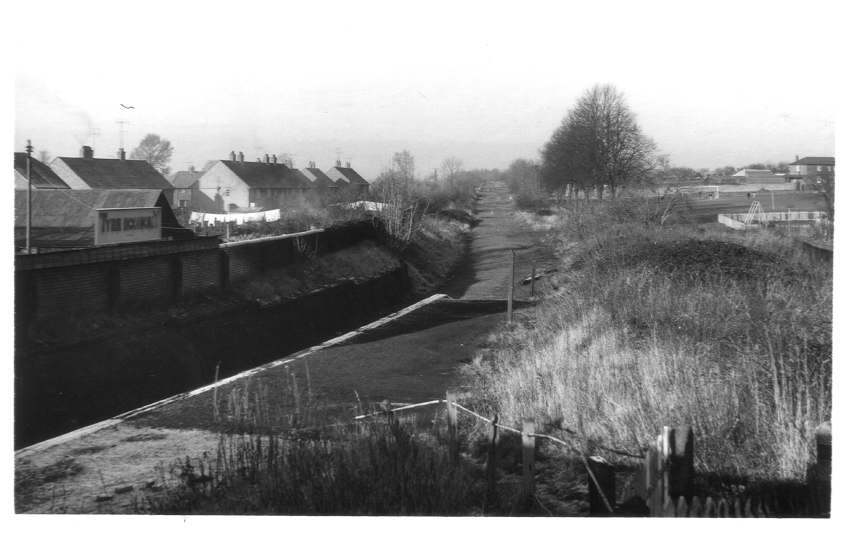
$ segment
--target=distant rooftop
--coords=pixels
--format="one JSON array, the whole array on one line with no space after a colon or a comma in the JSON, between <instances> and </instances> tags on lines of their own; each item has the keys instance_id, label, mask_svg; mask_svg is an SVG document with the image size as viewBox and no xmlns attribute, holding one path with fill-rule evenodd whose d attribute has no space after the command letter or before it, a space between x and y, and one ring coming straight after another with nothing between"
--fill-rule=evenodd
<instances>
[{"instance_id":1,"label":"distant rooftop","mask_svg":"<svg viewBox=\"0 0 849 534\"><path fill-rule=\"evenodd\" d=\"M248 185L253 188L276 189L308 189L314 187L312 183L304 174L281 163L246 162L227 160L220 160L223 164Z\"/></svg>"},{"instance_id":2,"label":"distant rooftop","mask_svg":"<svg viewBox=\"0 0 849 534\"><path fill-rule=\"evenodd\" d=\"M835 157L805 157L793 162L788 165L818 165L835 166Z\"/></svg>"},{"instance_id":3,"label":"distant rooftop","mask_svg":"<svg viewBox=\"0 0 849 534\"><path fill-rule=\"evenodd\" d=\"M368 185L369 183L352 168L350 167L335 166L334 168L338 171L347 179L350 184L361 185Z\"/></svg>"},{"instance_id":4,"label":"distant rooftop","mask_svg":"<svg viewBox=\"0 0 849 534\"><path fill-rule=\"evenodd\" d=\"M63 181L59 177L49 166L31 157L30 172L33 187L40 188L48 188L67 189L70 187ZM14 169L24 177L27 177L27 167L26 160L27 154L24 152L14 152Z\"/></svg>"},{"instance_id":5,"label":"distant rooftop","mask_svg":"<svg viewBox=\"0 0 849 534\"><path fill-rule=\"evenodd\" d=\"M92 189L148 189L169 190L173 189L173 185L166 179L149 163L143 160L107 159L88 157L58 157L63 162Z\"/></svg>"},{"instance_id":6,"label":"distant rooftop","mask_svg":"<svg viewBox=\"0 0 849 534\"><path fill-rule=\"evenodd\" d=\"M186 171L177 171L171 178L171 182L175 188L189 188L193 186L198 179L202 176L203 172L192 170L188 170Z\"/></svg>"},{"instance_id":7,"label":"distant rooftop","mask_svg":"<svg viewBox=\"0 0 849 534\"><path fill-rule=\"evenodd\" d=\"M307 178L311 180L316 187L337 187L337 184L322 171L318 168L312 167L307 167L301 171Z\"/></svg>"}]
</instances>

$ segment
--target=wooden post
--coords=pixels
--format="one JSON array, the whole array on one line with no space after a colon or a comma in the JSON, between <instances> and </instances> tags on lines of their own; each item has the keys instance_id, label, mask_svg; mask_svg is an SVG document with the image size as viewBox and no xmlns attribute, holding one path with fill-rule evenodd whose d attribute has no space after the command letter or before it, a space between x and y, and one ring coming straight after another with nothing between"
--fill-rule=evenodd
<instances>
[{"instance_id":1,"label":"wooden post","mask_svg":"<svg viewBox=\"0 0 849 534\"><path fill-rule=\"evenodd\" d=\"M817 506L820 516L830 517L831 491L832 455L832 432L830 421L821 424L817 427L815 432L816 446L816 463L813 469L813 480L810 481L814 494L813 496Z\"/></svg>"},{"instance_id":2,"label":"wooden post","mask_svg":"<svg viewBox=\"0 0 849 534\"><path fill-rule=\"evenodd\" d=\"M217 395L217 385L213 386L213 413L214 421L218 423L219 415L219 409ZM220 361L216 364L213 384L217 384L219 377Z\"/></svg>"},{"instance_id":3,"label":"wooden post","mask_svg":"<svg viewBox=\"0 0 849 534\"><path fill-rule=\"evenodd\" d=\"M298 389L296 376L294 372L290 372L292 383L292 388L294 403L295 415L296 419L300 424L301 418L301 401Z\"/></svg>"},{"instance_id":4,"label":"wooden post","mask_svg":"<svg viewBox=\"0 0 849 534\"><path fill-rule=\"evenodd\" d=\"M615 473L612 465L603 458L598 456L592 456L587 459L588 473L587 471L589 493L590 511L590 516L607 516L612 515L612 509L615 503Z\"/></svg>"},{"instance_id":5,"label":"wooden post","mask_svg":"<svg viewBox=\"0 0 849 534\"><path fill-rule=\"evenodd\" d=\"M512 322L513 309L513 298L515 278L515 250L511 250L511 271L510 280L508 285L507 302L507 322L510 323Z\"/></svg>"},{"instance_id":6,"label":"wooden post","mask_svg":"<svg viewBox=\"0 0 849 534\"><path fill-rule=\"evenodd\" d=\"M669 459L671 455L671 449L673 440L674 430L670 427L664 426L659 439L660 465L662 472L661 478L662 482L662 492L660 495L661 504L664 505L669 501Z\"/></svg>"},{"instance_id":7,"label":"wooden post","mask_svg":"<svg viewBox=\"0 0 849 534\"><path fill-rule=\"evenodd\" d=\"M535 283L536 273L535 264L533 264L532 267L531 275L531 279L530 296L533 297L535 292Z\"/></svg>"},{"instance_id":8,"label":"wooden post","mask_svg":"<svg viewBox=\"0 0 849 534\"><path fill-rule=\"evenodd\" d=\"M523 482L523 498L529 500L535 494L534 469L534 465L535 443L536 439L533 435L535 432L535 425L533 419L527 418L523 420L522 433Z\"/></svg>"},{"instance_id":9,"label":"wooden post","mask_svg":"<svg viewBox=\"0 0 849 534\"><path fill-rule=\"evenodd\" d=\"M675 429L669 429L670 453L668 460L669 484L668 489L669 497L676 500L682 496L689 502L693 495L694 471L694 440L692 428L688 426L681 426Z\"/></svg>"},{"instance_id":10,"label":"wooden post","mask_svg":"<svg viewBox=\"0 0 849 534\"><path fill-rule=\"evenodd\" d=\"M456 466L459 462L459 448L457 432L457 409L454 403L456 402L457 396L455 392L451 391L446 393L446 404L448 421L449 453L452 463Z\"/></svg>"},{"instance_id":11,"label":"wooden post","mask_svg":"<svg viewBox=\"0 0 849 534\"><path fill-rule=\"evenodd\" d=\"M492 507L495 503L497 498L496 489L496 466L497 458L498 416L494 415L492 423L492 436L489 451L487 465L487 487L486 502L488 507Z\"/></svg>"},{"instance_id":12,"label":"wooden post","mask_svg":"<svg viewBox=\"0 0 849 534\"><path fill-rule=\"evenodd\" d=\"M658 471L659 459L658 449L655 447L650 447L647 452L644 465L645 473L645 498L646 504L649 510L650 516L655 517L659 515L658 496L661 490L660 472Z\"/></svg>"}]
</instances>

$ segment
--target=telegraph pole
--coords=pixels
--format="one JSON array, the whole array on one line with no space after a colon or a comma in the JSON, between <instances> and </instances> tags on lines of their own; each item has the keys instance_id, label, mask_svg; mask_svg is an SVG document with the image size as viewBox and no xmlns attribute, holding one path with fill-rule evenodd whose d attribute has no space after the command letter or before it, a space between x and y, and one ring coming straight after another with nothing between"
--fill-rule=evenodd
<instances>
[{"instance_id":1,"label":"telegraph pole","mask_svg":"<svg viewBox=\"0 0 849 534\"><path fill-rule=\"evenodd\" d=\"M33 149L30 140L27 140L26 153L26 167L28 187L27 190L27 210L26 233L26 253L31 254L31 236L32 214L32 192L31 169L31 156Z\"/></svg>"}]
</instances>

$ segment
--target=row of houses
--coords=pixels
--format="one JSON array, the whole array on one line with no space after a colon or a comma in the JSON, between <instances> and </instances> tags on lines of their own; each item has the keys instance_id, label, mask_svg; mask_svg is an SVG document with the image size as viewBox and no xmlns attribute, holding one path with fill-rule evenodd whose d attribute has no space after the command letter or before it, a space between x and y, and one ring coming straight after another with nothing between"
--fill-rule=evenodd
<instances>
[{"instance_id":1,"label":"row of houses","mask_svg":"<svg viewBox=\"0 0 849 534\"><path fill-rule=\"evenodd\" d=\"M255 162L245 161L243 154L231 152L229 159L210 162L202 173L193 169L175 173L170 182L147 161L127 159L124 150L119 150L117 158L95 158L91 147L83 146L79 157L58 157L48 164L29 158L22 152L14 154L15 196L15 235L17 248L24 248L28 215L31 221L30 232L31 245L43 251L66 248L80 248L123 241L141 241L153 239L183 239L193 237L193 232L182 227L179 220L193 210L211 213L233 213L280 209L304 200L331 199L341 195L350 200L366 198L370 184L348 164L342 166L341 162L323 172L311 161L306 169L298 170L270 155Z\"/></svg>"},{"instance_id":2,"label":"row of houses","mask_svg":"<svg viewBox=\"0 0 849 534\"><path fill-rule=\"evenodd\" d=\"M306 169L299 170L268 155L256 162L246 161L242 152L231 152L229 159L210 162L205 171L199 172L191 168L174 174L169 181L146 161L127 159L124 149L118 151L118 158L95 158L91 147L82 146L80 157L57 157L49 165L31 159L32 188L38 189L105 190L135 189L163 191L173 207L206 212L223 213L234 211L284 208L289 203L305 199L330 198L343 192L349 200L365 199L369 191L369 182L347 163L344 167L338 159L336 165L323 171L311 161ZM18 190L27 190L26 153L15 153L15 185Z\"/></svg>"}]
</instances>

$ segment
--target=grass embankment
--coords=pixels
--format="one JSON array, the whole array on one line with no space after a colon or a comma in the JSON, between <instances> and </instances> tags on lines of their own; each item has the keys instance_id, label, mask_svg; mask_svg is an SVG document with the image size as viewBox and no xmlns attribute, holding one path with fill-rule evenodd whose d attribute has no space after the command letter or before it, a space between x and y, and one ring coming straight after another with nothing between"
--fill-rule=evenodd
<instances>
[{"instance_id":1,"label":"grass embankment","mask_svg":"<svg viewBox=\"0 0 849 534\"><path fill-rule=\"evenodd\" d=\"M444 283L467 252L469 231L475 219L467 212L458 210L448 216L440 216L428 215L422 218L417 230L402 253L415 295L419 297L429 295L439 286Z\"/></svg>"},{"instance_id":2,"label":"grass embankment","mask_svg":"<svg viewBox=\"0 0 849 534\"><path fill-rule=\"evenodd\" d=\"M812 263L788 240L763 234L742 235L691 225L660 226L635 222L633 210L615 204L563 211L559 231L563 237L560 290L520 318L519 325L500 335L488 353L480 356L465 369L481 408L515 423L525 416L548 422L548 429L569 428L588 440L590 451L598 444L637 452L652 442L663 425L692 424L696 435L696 469L703 473L733 474L751 479L802 479L810 460L815 426L831 417L831 266Z\"/></svg>"}]
</instances>

